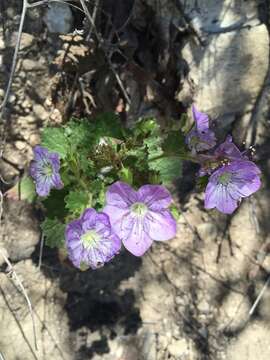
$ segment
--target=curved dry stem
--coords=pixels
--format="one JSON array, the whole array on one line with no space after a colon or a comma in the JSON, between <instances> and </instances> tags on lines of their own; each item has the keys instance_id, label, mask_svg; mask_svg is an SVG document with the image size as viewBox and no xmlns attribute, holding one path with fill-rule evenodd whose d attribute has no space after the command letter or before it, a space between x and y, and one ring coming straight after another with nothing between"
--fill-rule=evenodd
<instances>
[{"instance_id":1,"label":"curved dry stem","mask_svg":"<svg viewBox=\"0 0 270 360\"><path fill-rule=\"evenodd\" d=\"M35 322L34 318L32 305L27 293L26 290L17 274L8 258L6 256L0 248L0 255L1 255L8 266L10 271L8 272L11 273L13 275L25 299L28 306L32 322L33 331L34 339L35 349L38 350L36 332Z\"/></svg>"}]
</instances>

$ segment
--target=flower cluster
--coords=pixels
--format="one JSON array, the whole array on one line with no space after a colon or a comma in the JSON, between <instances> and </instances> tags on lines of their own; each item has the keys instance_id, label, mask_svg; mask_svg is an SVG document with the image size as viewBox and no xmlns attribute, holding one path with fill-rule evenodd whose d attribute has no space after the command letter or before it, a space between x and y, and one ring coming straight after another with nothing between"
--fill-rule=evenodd
<instances>
[{"instance_id":1,"label":"flower cluster","mask_svg":"<svg viewBox=\"0 0 270 360\"><path fill-rule=\"evenodd\" d=\"M214 133L210 128L208 118L206 114L200 113L193 105L193 114L195 122L195 129L192 129L187 136L187 143L201 163L200 176L210 175L208 183L205 192L205 208L210 209L215 208L221 212L227 214L233 213L236 209L242 198L249 196L257 191L261 185L259 168L242 153L233 142L231 136L228 136L224 142L215 148L216 140ZM205 150L209 151L206 154Z\"/></svg>"},{"instance_id":2,"label":"flower cluster","mask_svg":"<svg viewBox=\"0 0 270 360\"><path fill-rule=\"evenodd\" d=\"M89 140L94 132L93 128L85 128L83 124L72 124L71 128L54 130L45 132L45 146L35 146L34 151L34 159L30 166L30 174L34 181L37 195L45 198L49 216L41 225L50 246L63 246L64 240L69 258L74 266L82 270L90 268L95 269L105 264L120 252L122 244L133 255L142 257L155 241L166 241L176 236L176 221L171 211L172 197L168 190L162 185L149 184L138 187L146 182L164 184L172 180L183 159L192 160L201 164L199 176L205 176L208 181L205 192L205 209L215 208L226 215L234 212L242 199L256 192L261 185L259 168L233 143L232 137L228 136L223 143L217 145L217 138L210 126L209 117L192 106L192 112L195 124L186 137L187 148L178 152L178 145L185 138L173 132L162 137L154 121L140 123L134 131L136 142L127 135L126 142L115 140L114 136L122 137L122 133L116 135L112 129L103 130L102 134L111 134L110 140L100 146L100 136L98 131L89 151ZM65 183L65 189L48 199L51 189L62 189ZM137 191L131 185L136 184ZM83 146L87 146L86 152Z\"/></svg>"},{"instance_id":3,"label":"flower cluster","mask_svg":"<svg viewBox=\"0 0 270 360\"><path fill-rule=\"evenodd\" d=\"M66 240L66 246L71 260L74 266L82 269L89 266L94 269L102 265L112 259L120 250L122 241L127 250L136 256L142 256L149 248L154 240L159 241L163 241L168 240L174 237L176 233L176 222L172 215L168 209L172 199L168 191L163 186L153 185L147 185L143 186L137 191L133 190L128 184L118 181L109 187L106 196L106 205L102 212L98 213L93 209L86 209L80 219L75 220L67 225L65 234Z\"/></svg>"},{"instance_id":4,"label":"flower cluster","mask_svg":"<svg viewBox=\"0 0 270 360\"><path fill-rule=\"evenodd\" d=\"M172 202L172 198L168 190L160 185L144 185L137 191L124 182L118 181L107 188L106 201L103 211L99 212L92 208L87 208L83 213L80 218L70 222L66 227L65 233L66 245L69 257L75 267L82 269L90 268L95 269L112 259L121 250L121 242L129 252L136 256L142 256L149 248L154 241L166 241L176 236L176 221L168 208ZM34 149L34 159L30 167L30 173L35 182L38 195L47 197L52 187L61 188L63 185L61 181L59 172L60 166L60 161L57 153L50 153L47 149L37 145Z\"/></svg>"}]
</instances>

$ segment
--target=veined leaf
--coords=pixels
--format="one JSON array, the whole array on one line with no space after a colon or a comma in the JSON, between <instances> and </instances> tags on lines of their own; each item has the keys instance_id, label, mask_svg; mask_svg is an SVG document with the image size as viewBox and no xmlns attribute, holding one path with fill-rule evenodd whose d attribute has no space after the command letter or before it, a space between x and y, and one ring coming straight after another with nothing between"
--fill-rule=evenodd
<instances>
[{"instance_id":1,"label":"veined leaf","mask_svg":"<svg viewBox=\"0 0 270 360\"><path fill-rule=\"evenodd\" d=\"M87 207L91 207L91 194L85 191L71 191L65 198L66 208L74 214L76 214L80 215Z\"/></svg>"},{"instance_id":2,"label":"veined leaf","mask_svg":"<svg viewBox=\"0 0 270 360\"><path fill-rule=\"evenodd\" d=\"M58 153L60 157L64 159L67 156L69 148L69 144L65 135L65 132L63 128L49 128L49 127L44 129L41 136L42 142L41 141L42 146L46 147L49 151L56 152Z\"/></svg>"},{"instance_id":3,"label":"veined leaf","mask_svg":"<svg viewBox=\"0 0 270 360\"><path fill-rule=\"evenodd\" d=\"M164 157L149 162L149 168L158 172L161 180L164 184L169 183L176 179L180 177L182 172L182 161L176 156L170 156L168 157Z\"/></svg>"},{"instance_id":4,"label":"veined leaf","mask_svg":"<svg viewBox=\"0 0 270 360\"><path fill-rule=\"evenodd\" d=\"M41 225L41 228L45 237L45 241L46 245L53 248L54 247L62 247L64 244L65 238L64 233L65 229L65 225L59 222L56 218L52 219L46 218Z\"/></svg>"}]
</instances>

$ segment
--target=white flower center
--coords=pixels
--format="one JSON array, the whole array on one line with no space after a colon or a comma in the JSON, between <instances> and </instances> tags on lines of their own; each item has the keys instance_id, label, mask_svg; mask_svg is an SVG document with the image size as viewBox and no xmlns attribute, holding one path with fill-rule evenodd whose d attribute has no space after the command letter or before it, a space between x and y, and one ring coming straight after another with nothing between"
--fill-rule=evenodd
<instances>
[{"instance_id":1,"label":"white flower center","mask_svg":"<svg viewBox=\"0 0 270 360\"><path fill-rule=\"evenodd\" d=\"M232 174L228 172L225 172L221 175L220 175L218 180L220 184L221 183L223 185L228 185L229 181L230 182L232 175Z\"/></svg>"},{"instance_id":2,"label":"white flower center","mask_svg":"<svg viewBox=\"0 0 270 360\"><path fill-rule=\"evenodd\" d=\"M100 240L101 238L99 234L94 230L89 230L81 236L81 240L85 248L90 248L94 246L97 246L97 244Z\"/></svg>"},{"instance_id":3,"label":"white flower center","mask_svg":"<svg viewBox=\"0 0 270 360\"><path fill-rule=\"evenodd\" d=\"M131 212L141 217L143 217L146 213L148 211L148 207L143 203L141 202L138 202L134 203L131 207Z\"/></svg>"},{"instance_id":4,"label":"white flower center","mask_svg":"<svg viewBox=\"0 0 270 360\"><path fill-rule=\"evenodd\" d=\"M43 169L42 169L45 176L50 176L48 177L52 176L53 172L53 168L51 164L46 162L43 166Z\"/></svg>"}]
</instances>

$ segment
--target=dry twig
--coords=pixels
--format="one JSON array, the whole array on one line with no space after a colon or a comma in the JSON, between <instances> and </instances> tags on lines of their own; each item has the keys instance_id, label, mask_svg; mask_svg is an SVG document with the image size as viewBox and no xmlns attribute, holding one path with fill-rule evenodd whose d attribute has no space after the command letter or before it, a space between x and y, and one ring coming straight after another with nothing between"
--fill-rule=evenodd
<instances>
[{"instance_id":1,"label":"dry twig","mask_svg":"<svg viewBox=\"0 0 270 360\"><path fill-rule=\"evenodd\" d=\"M35 349L38 350L37 343L36 331L34 317L33 312L32 305L24 286L22 283L22 282L18 276L9 260L0 248L0 256L1 254L3 258L7 265L8 265L9 273L10 274L13 276L17 283L27 303L29 310L32 322L33 331L34 339Z\"/></svg>"},{"instance_id":2,"label":"dry twig","mask_svg":"<svg viewBox=\"0 0 270 360\"><path fill-rule=\"evenodd\" d=\"M269 276L266 281L257 298L256 299L249 312L249 319L252 316L255 310L264 294L264 293L266 290L270 282L270 276Z\"/></svg>"},{"instance_id":3,"label":"dry twig","mask_svg":"<svg viewBox=\"0 0 270 360\"><path fill-rule=\"evenodd\" d=\"M112 71L121 90L126 100L130 106L131 102L130 98L125 89L123 83L114 67L112 63L111 64L110 56L108 56L107 51L104 47L104 41L102 37L98 32L95 25L95 22L88 9L86 5L85 0L80 0L81 5L90 24L100 45L105 55L111 70Z\"/></svg>"}]
</instances>

